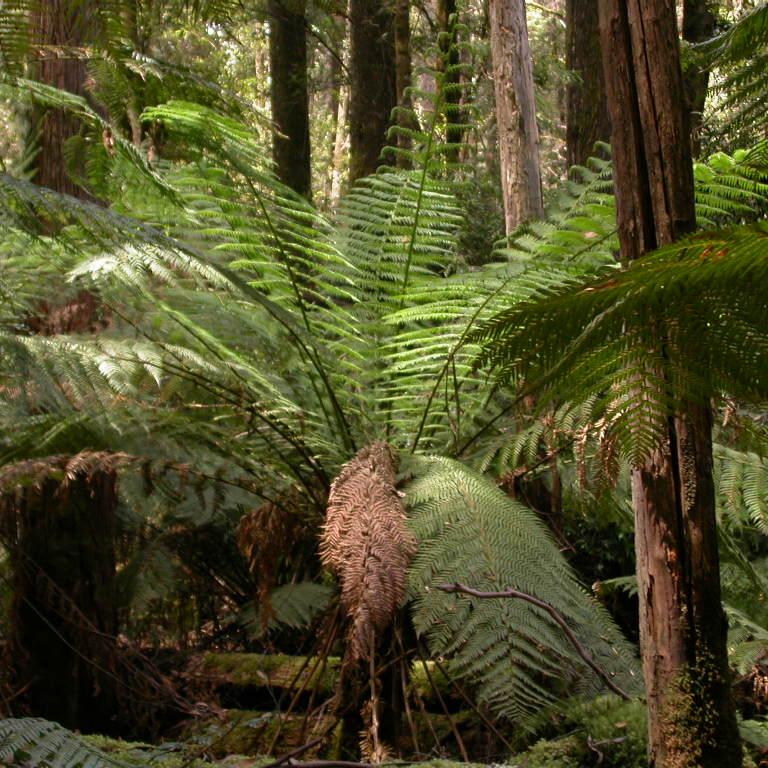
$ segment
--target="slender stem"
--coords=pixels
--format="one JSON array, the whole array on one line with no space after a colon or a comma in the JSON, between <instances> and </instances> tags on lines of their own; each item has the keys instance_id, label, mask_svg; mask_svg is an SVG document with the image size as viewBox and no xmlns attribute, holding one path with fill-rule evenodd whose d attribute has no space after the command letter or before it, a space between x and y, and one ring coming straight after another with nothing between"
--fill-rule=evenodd
<instances>
[{"instance_id":1,"label":"slender stem","mask_svg":"<svg viewBox=\"0 0 768 768\"><path fill-rule=\"evenodd\" d=\"M309 750L323 741L323 737L318 737L290 751L262 768L276 768Z\"/></svg>"},{"instance_id":2,"label":"slender stem","mask_svg":"<svg viewBox=\"0 0 768 768\"><path fill-rule=\"evenodd\" d=\"M462 758L465 763L470 762L466 748L455 721L451 714L441 693L429 669L426 656L419 641L417 641L417 651L427 679L445 715L448 720Z\"/></svg>"}]
</instances>

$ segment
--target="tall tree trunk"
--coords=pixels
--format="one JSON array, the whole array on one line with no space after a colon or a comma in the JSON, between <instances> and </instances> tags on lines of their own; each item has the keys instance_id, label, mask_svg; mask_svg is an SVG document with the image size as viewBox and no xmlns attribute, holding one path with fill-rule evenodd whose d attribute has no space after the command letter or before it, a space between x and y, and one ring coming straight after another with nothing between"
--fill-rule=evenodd
<instances>
[{"instance_id":1,"label":"tall tree trunk","mask_svg":"<svg viewBox=\"0 0 768 768\"><path fill-rule=\"evenodd\" d=\"M491 38L491 52L494 78L498 135L506 231L509 235L520 223L543 216L543 208L539 156L539 135L536 117L532 64L528 35L525 5L523 0L490 0L489 7Z\"/></svg>"},{"instance_id":2,"label":"tall tree trunk","mask_svg":"<svg viewBox=\"0 0 768 768\"><path fill-rule=\"evenodd\" d=\"M96 472L89 476L78 475L65 484L50 478L4 495L0 501L4 543L10 552L14 584L11 654L18 688L26 686L23 698L33 714L58 722L67 727L106 732L116 732L115 641L117 622L115 579L116 496L114 472Z\"/></svg>"},{"instance_id":3,"label":"tall tree trunk","mask_svg":"<svg viewBox=\"0 0 768 768\"><path fill-rule=\"evenodd\" d=\"M21 686L28 686L21 697L33 713L74 728L116 732L118 703L115 671L117 623L115 547L116 535L116 480L113 472L96 471L87 477L80 474L66 482L50 479L0 496L3 535L13 568L14 588L11 643L15 677ZM65 49L85 47L97 43L102 33L97 5L91 0L50 0L37 4L32 17L32 39L41 52L35 73L42 83L88 98L86 59L68 55ZM75 158L69 168L64 155L67 142L84 130L81 122L65 110L49 109L42 115L35 181L60 193L90 200L89 194L74 182L67 170L81 177L84 173L84 157ZM41 334L94 332L103 328L102 307L92 294L85 290L63 307L41 305L39 317L28 320L31 330Z\"/></svg>"},{"instance_id":4,"label":"tall tree trunk","mask_svg":"<svg viewBox=\"0 0 768 768\"><path fill-rule=\"evenodd\" d=\"M395 0L395 63L396 67L397 123L399 129L397 139L398 153L396 161L396 165L401 168L408 168L411 164L408 152L412 146L412 142L407 132L415 128L415 120L412 108L412 101L408 90L412 85L411 35L410 30L410 0Z\"/></svg>"},{"instance_id":5,"label":"tall tree trunk","mask_svg":"<svg viewBox=\"0 0 768 768\"><path fill-rule=\"evenodd\" d=\"M439 34L439 48L441 56L440 67L444 73L443 87L446 118L446 139L449 146L447 157L452 162L458 161L463 137L462 123L463 119L460 107L461 99L461 86L460 59L457 44L456 20L457 7L456 0L437 0L437 23Z\"/></svg>"},{"instance_id":6,"label":"tall tree trunk","mask_svg":"<svg viewBox=\"0 0 768 768\"><path fill-rule=\"evenodd\" d=\"M650 764L654 768L734 768L743 764L726 652L726 619L722 611L712 466L711 414L708 406L684 402L668 421L667 438L642 466L633 468L632 481L640 615L641 651L648 703ZM600 21L607 92L612 121L614 179L622 257L626 263L695 229L695 214L692 166L674 0L600 0ZM665 349L664 329L658 328L660 348ZM650 371L650 375L664 375L664 371Z\"/></svg>"},{"instance_id":7,"label":"tall tree trunk","mask_svg":"<svg viewBox=\"0 0 768 768\"><path fill-rule=\"evenodd\" d=\"M269 0L271 93L272 116L276 131L273 140L273 156L277 173L281 181L307 199L311 199L311 176L307 52L305 12L305 0Z\"/></svg>"},{"instance_id":8,"label":"tall tree trunk","mask_svg":"<svg viewBox=\"0 0 768 768\"><path fill-rule=\"evenodd\" d=\"M710 75L709 69L703 68L697 56L686 69L685 78L686 102L690 113L690 121L692 149L695 158L701 153L701 129ZM715 34L716 22L712 0L684 0L683 9L683 37L688 43L695 44L711 38Z\"/></svg>"},{"instance_id":9,"label":"tall tree trunk","mask_svg":"<svg viewBox=\"0 0 768 768\"><path fill-rule=\"evenodd\" d=\"M375 172L381 163L381 153L386 144L386 138L392 111L397 103L395 76L394 7L386 0L349 0L350 33L350 102L349 111L350 133L350 182Z\"/></svg>"},{"instance_id":10,"label":"tall tree trunk","mask_svg":"<svg viewBox=\"0 0 768 768\"><path fill-rule=\"evenodd\" d=\"M578 82L568 83L566 99L566 138L568 167L584 164L593 153L596 142L610 140L611 129L606 98L600 44L598 9L598 0L566 0L566 68L578 76Z\"/></svg>"},{"instance_id":11,"label":"tall tree trunk","mask_svg":"<svg viewBox=\"0 0 768 768\"><path fill-rule=\"evenodd\" d=\"M84 56L78 58L61 52L67 48L79 48L95 41L98 36L99 21L92 2L76 3L71 0L49 0L35 5L32 21L32 37L35 44L39 45L41 53L37 66L37 79L46 84L85 97L88 75ZM59 109L47 109L41 116L39 150L36 160L35 182L59 192L86 199L88 194L71 179L65 157L66 142L83 131L82 123L69 112ZM75 167L76 176L82 174L84 167Z\"/></svg>"},{"instance_id":12,"label":"tall tree trunk","mask_svg":"<svg viewBox=\"0 0 768 768\"><path fill-rule=\"evenodd\" d=\"M339 99L333 155L333 164L331 182L330 200L331 208L336 209L341 198L344 161L348 144L347 122L349 103L349 87L345 85L341 88Z\"/></svg>"}]
</instances>

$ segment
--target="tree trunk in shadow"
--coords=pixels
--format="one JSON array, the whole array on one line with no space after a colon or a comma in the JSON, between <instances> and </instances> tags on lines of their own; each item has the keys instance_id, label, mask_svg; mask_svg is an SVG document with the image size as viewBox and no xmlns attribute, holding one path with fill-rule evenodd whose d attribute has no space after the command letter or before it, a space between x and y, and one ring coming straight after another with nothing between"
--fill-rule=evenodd
<instances>
[{"instance_id":1,"label":"tree trunk in shadow","mask_svg":"<svg viewBox=\"0 0 768 768\"><path fill-rule=\"evenodd\" d=\"M90 476L78 475L64 483L48 477L36 484L5 493L0 502L5 544L10 554L13 571L12 633L10 647L16 685L24 690L23 701L31 713L60 723L68 728L113 733L117 730L116 657L117 612L115 579L116 481L114 473L96 472Z\"/></svg>"},{"instance_id":2,"label":"tree trunk in shadow","mask_svg":"<svg viewBox=\"0 0 768 768\"><path fill-rule=\"evenodd\" d=\"M694 56L685 71L685 82L686 102L690 115L690 126L693 157L699 157L701 149L701 131L710 75L710 71L704 67L698 57ZM683 9L683 39L690 44L700 43L715 36L716 20L711 0L684 0Z\"/></svg>"},{"instance_id":3,"label":"tree trunk in shadow","mask_svg":"<svg viewBox=\"0 0 768 768\"><path fill-rule=\"evenodd\" d=\"M595 143L610 141L611 128L605 91L600 43L598 11L598 0L566 0L566 68L578 77L578 81L569 83L567 87L566 108L567 119L566 134L567 166L583 165L594 152Z\"/></svg>"},{"instance_id":4,"label":"tree trunk in shadow","mask_svg":"<svg viewBox=\"0 0 768 768\"><path fill-rule=\"evenodd\" d=\"M88 78L86 58L76 50L95 42L99 35L99 18L92 3L67 0L49 0L35 5L32 17L31 32L33 44L39 51L35 69L37 77L42 83L86 98ZM64 110L51 108L39 112L40 126L39 151L35 159L36 174L33 179L36 183L62 193L85 199L92 199L74 180L72 176L83 178L86 172L83 153L67 153L68 142L83 132L81 120Z\"/></svg>"},{"instance_id":5,"label":"tree trunk in shadow","mask_svg":"<svg viewBox=\"0 0 768 768\"><path fill-rule=\"evenodd\" d=\"M298 3L293 0L269 0L270 37L269 42L271 85L270 96L273 122L276 132L273 137L273 156L278 177L283 183L308 200L312 195L311 181L309 107L307 59L306 24L304 13L305 1Z\"/></svg>"},{"instance_id":6,"label":"tree trunk in shadow","mask_svg":"<svg viewBox=\"0 0 768 768\"><path fill-rule=\"evenodd\" d=\"M350 134L350 183L375 172L384 162L380 156L386 144L392 112L397 104L395 72L394 8L391 2L379 0L349 0L350 37L350 95L349 112Z\"/></svg>"}]
</instances>

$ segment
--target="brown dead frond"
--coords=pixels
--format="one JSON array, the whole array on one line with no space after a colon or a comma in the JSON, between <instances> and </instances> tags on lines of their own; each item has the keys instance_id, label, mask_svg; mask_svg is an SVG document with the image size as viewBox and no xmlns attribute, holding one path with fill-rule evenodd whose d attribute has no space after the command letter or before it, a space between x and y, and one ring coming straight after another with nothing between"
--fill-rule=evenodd
<instances>
[{"instance_id":1,"label":"brown dead frond","mask_svg":"<svg viewBox=\"0 0 768 768\"><path fill-rule=\"evenodd\" d=\"M343 467L331 488L321 542L321 555L324 563L337 574L341 582L341 600L352 621L349 651L353 659L369 658L373 651L373 638L390 624L405 594L407 568L416 550L416 542L406 525L406 516L400 493L396 489L396 459L390 447L380 440L363 449Z\"/></svg>"},{"instance_id":2,"label":"brown dead frond","mask_svg":"<svg viewBox=\"0 0 768 768\"><path fill-rule=\"evenodd\" d=\"M90 292L83 290L68 301L60 305L55 305L44 302L39 306L37 312L34 316L27 318L26 322L31 331L38 335L50 336L61 334L80 334L101 332L109 326L110 320L109 312L103 304Z\"/></svg>"},{"instance_id":3,"label":"brown dead frond","mask_svg":"<svg viewBox=\"0 0 768 768\"><path fill-rule=\"evenodd\" d=\"M78 478L90 478L97 474L111 474L129 465L142 461L136 457L123 453L84 451L74 455L56 455L38 459L32 459L15 462L0 469L0 493L10 493L20 487L40 487L47 479L59 480L63 488Z\"/></svg>"},{"instance_id":4,"label":"brown dead frond","mask_svg":"<svg viewBox=\"0 0 768 768\"><path fill-rule=\"evenodd\" d=\"M256 598L262 629L266 628L273 615L270 594L278 581L278 567L280 558L301 548L295 545L311 536L306 513L307 499L299 490L291 489L242 516L238 531L238 546L248 562L249 568L257 584Z\"/></svg>"}]
</instances>

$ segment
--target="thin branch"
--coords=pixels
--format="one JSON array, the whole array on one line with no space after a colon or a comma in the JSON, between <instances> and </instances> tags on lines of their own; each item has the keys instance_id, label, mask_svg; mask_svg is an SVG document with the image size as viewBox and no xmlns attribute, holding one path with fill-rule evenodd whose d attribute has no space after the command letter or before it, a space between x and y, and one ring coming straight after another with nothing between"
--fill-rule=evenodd
<instances>
[{"instance_id":1,"label":"thin branch","mask_svg":"<svg viewBox=\"0 0 768 768\"><path fill-rule=\"evenodd\" d=\"M560 627L582 660L604 681L608 688L625 700L631 700L630 695L624 691L614 682L609 673L597 664L587 650L580 642L564 618L552 605L529 594L512 588L501 591L488 592L475 589L458 583L452 584L443 584L436 587L441 591L452 594L459 593L483 599L511 598L525 601L547 612Z\"/></svg>"},{"instance_id":2,"label":"thin branch","mask_svg":"<svg viewBox=\"0 0 768 768\"><path fill-rule=\"evenodd\" d=\"M336 760L320 760L304 762L300 762L293 760L289 760L287 765L297 768L375 768L377 767L370 763ZM378 766L387 765L382 762L376 765Z\"/></svg>"},{"instance_id":3,"label":"thin branch","mask_svg":"<svg viewBox=\"0 0 768 768\"><path fill-rule=\"evenodd\" d=\"M536 2L532 2L532 0L529 0L526 2L526 6L540 11L541 12L550 15L562 20L565 20L565 14L555 9L553 9Z\"/></svg>"},{"instance_id":4,"label":"thin branch","mask_svg":"<svg viewBox=\"0 0 768 768\"><path fill-rule=\"evenodd\" d=\"M469 757L464 743L455 721L450 712L441 693L430 672L427 660L426 655L422 649L421 642L417 640L417 651L424 671L430 686L439 702L442 709L448 720L455 739L463 760L466 763L470 763Z\"/></svg>"},{"instance_id":5,"label":"thin branch","mask_svg":"<svg viewBox=\"0 0 768 768\"><path fill-rule=\"evenodd\" d=\"M314 739L292 750L262 768L277 768L287 762L289 762L298 756L311 749L323 741L323 736Z\"/></svg>"},{"instance_id":6,"label":"thin branch","mask_svg":"<svg viewBox=\"0 0 768 768\"><path fill-rule=\"evenodd\" d=\"M471 698L457 680L452 677L446 667L442 664L438 658L433 659L436 666L450 684L467 704L480 718L483 722L505 746L512 752L514 752L513 746L499 730L493 722Z\"/></svg>"}]
</instances>

